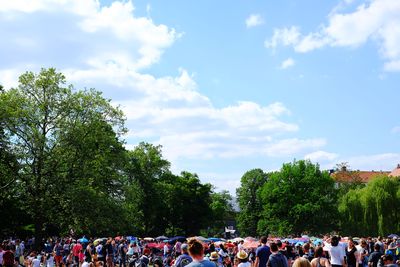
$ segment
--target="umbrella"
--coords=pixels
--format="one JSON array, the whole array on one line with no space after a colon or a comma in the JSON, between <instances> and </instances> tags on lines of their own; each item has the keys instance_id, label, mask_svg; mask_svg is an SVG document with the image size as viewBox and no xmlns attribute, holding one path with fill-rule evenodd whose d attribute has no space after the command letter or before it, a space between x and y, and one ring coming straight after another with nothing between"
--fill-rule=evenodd
<instances>
[{"instance_id":1,"label":"umbrella","mask_svg":"<svg viewBox=\"0 0 400 267\"><path fill-rule=\"evenodd\" d=\"M210 240L214 242L217 242L222 240L220 238L210 237L212 238L207 238Z\"/></svg>"},{"instance_id":2,"label":"umbrella","mask_svg":"<svg viewBox=\"0 0 400 267\"><path fill-rule=\"evenodd\" d=\"M77 240L82 243L87 243L90 241L86 238L84 237L80 239Z\"/></svg>"},{"instance_id":3,"label":"umbrella","mask_svg":"<svg viewBox=\"0 0 400 267\"><path fill-rule=\"evenodd\" d=\"M103 241L102 240L100 237L100 239L96 239L93 244L96 246Z\"/></svg>"},{"instance_id":4,"label":"umbrella","mask_svg":"<svg viewBox=\"0 0 400 267\"><path fill-rule=\"evenodd\" d=\"M232 243L225 243L225 246L231 248L235 247L236 246Z\"/></svg>"},{"instance_id":5,"label":"umbrella","mask_svg":"<svg viewBox=\"0 0 400 267\"><path fill-rule=\"evenodd\" d=\"M168 241L172 243L177 241L184 242L186 241L186 237L180 236L176 236L172 238L168 240Z\"/></svg>"},{"instance_id":6,"label":"umbrella","mask_svg":"<svg viewBox=\"0 0 400 267\"><path fill-rule=\"evenodd\" d=\"M152 241L155 239L150 237L146 237L142 240L148 241Z\"/></svg>"},{"instance_id":7,"label":"umbrella","mask_svg":"<svg viewBox=\"0 0 400 267\"><path fill-rule=\"evenodd\" d=\"M235 242L239 242L244 241L244 239L239 237L235 238L232 240Z\"/></svg>"},{"instance_id":8,"label":"umbrella","mask_svg":"<svg viewBox=\"0 0 400 267\"><path fill-rule=\"evenodd\" d=\"M257 241L244 240L246 241L243 243L243 247L247 249L257 248L259 246L259 242Z\"/></svg>"},{"instance_id":9,"label":"umbrella","mask_svg":"<svg viewBox=\"0 0 400 267\"><path fill-rule=\"evenodd\" d=\"M400 237L396 234L391 234L387 237L392 238L398 238Z\"/></svg>"},{"instance_id":10,"label":"umbrella","mask_svg":"<svg viewBox=\"0 0 400 267\"><path fill-rule=\"evenodd\" d=\"M322 245L323 243L322 239L315 239L313 243L315 245Z\"/></svg>"},{"instance_id":11,"label":"umbrella","mask_svg":"<svg viewBox=\"0 0 400 267\"><path fill-rule=\"evenodd\" d=\"M161 241L166 240L169 238L165 236L159 236L155 238L157 241Z\"/></svg>"},{"instance_id":12,"label":"umbrella","mask_svg":"<svg viewBox=\"0 0 400 267\"><path fill-rule=\"evenodd\" d=\"M113 239L117 241L118 241L122 239L122 237L120 236L118 236Z\"/></svg>"},{"instance_id":13,"label":"umbrella","mask_svg":"<svg viewBox=\"0 0 400 267\"><path fill-rule=\"evenodd\" d=\"M210 242L210 240L206 238L201 236L198 236L194 238L202 242Z\"/></svg>"},{"instance_id":14,"label":"umbrella","mask_svg":"<svg viewBox=\"0 0 400 267\"><path fill-rule=\"evenodd\" d=\"M300 241L295 244L296 248L297 246L301 246L304 245L304 242Z\"/></svg>"},{"instance_id":15,"label":"umbrella","mask_svg":"<svg viewBox=\"0 0 400 267\"><path fill-rule=\"evenodd\" d=\"M256 238L252 237L247 237L243 240L248 241L258 241Z\"/></svg>"}]
</instances>

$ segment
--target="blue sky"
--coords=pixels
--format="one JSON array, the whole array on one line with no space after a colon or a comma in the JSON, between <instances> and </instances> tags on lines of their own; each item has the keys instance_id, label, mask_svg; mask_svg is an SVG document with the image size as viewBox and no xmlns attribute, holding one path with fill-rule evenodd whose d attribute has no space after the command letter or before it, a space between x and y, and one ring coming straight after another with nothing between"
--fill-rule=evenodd
<instances>
[{"instance_id":1,"label":"blue sky","mask_svg":"<svg viewBox=\"0 0 400 267\"><path fill-rule=\"evenodd\" d=\"M186 170L198 173L202 180L234 192L244 172L253 168L261 168L267 171L279 169L283 162L307 158L319 163L323 169L333 168L338 162L348 162L351 168L365 170L392 170L400 160L400 2L391 0L279 1L129 1L55 0L9 1L5 0L0 2L0 83L7 88L17 85L17 76L27 70L37 71L42 67L55 67L66 74L68 81L77 88L92 87L102 91L125 111L130 131L126 137L127 147L132 149L140 140L163 145L164 156L171 161L174 173Z\"/></svg>"}]
</instances>

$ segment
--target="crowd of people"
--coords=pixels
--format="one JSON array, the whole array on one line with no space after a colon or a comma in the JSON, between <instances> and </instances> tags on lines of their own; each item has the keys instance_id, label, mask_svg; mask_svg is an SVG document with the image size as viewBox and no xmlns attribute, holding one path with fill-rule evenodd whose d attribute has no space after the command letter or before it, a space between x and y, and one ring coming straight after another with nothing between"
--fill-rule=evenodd
<instances>
[{"instance_id":1,"label":"crowd of people","mask_svg":"<svg viewBox=\"0 0 400 267\"><path fill-rule=\"evenodd\" d=\"M355 239L349 238L344 241L338 236L325 236L324 238L311 241L294 243L284 239L261 237L260 241L247 245L245 239L233 242L203 242L195 238L160 241L155 245L146 240L126 237L96 239L50 238L45 241L38 251L34 239L23 240L15 239L4 240L0 246L0 267L103 267L149 267L245 267L398 267L400 260L400 241L397 237L385 239L381 237L375 238Z\"/></svg>"}]
</instances>

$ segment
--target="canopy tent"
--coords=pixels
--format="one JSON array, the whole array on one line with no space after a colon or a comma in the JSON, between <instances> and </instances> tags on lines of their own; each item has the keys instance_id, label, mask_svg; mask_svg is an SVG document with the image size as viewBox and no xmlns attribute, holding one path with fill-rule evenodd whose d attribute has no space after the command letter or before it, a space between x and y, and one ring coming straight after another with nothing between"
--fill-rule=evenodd
<instances>
[{"instance_id":1,"label":"canopy tent","mask_svg":"<svg viewBox=\"0 0 400 267\"><path fill-rule=\"evenodd\" d=\"M177 241L184 242L186 241L186 237L180 236L176 236L167 240L169 241L167 242L171 242L172 243Z\"/></svg>"},{"instance_id":2,"label":"canopy tent","mask_svg":"<svg viewBox=\"0 0 400 267\"><path fill-rule=\"evenodd\" d=\"M155 238L158 242L159 241L168 240L169 238L165 236L159 236Z\"/></svg>"}]
</instances>

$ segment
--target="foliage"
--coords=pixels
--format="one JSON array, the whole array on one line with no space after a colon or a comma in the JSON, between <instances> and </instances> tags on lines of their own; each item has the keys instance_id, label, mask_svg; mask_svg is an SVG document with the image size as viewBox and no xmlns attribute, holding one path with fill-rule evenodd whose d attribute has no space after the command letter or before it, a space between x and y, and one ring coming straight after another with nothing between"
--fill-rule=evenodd
<instances>
[{"instance_id":1,"label":"foliage","mask_svg":"<svg viewBox=\"0 0 400 267\"><path fill-rule=\"evenodd\" d=\"M261 211L262 213L262 207L260 195L260 191L262 187L267 181L267 174L263 170L259 169L254 169L247 172L242 176L241 181L241 186L237 190L237 198L240 210L237 217L238 224L238 228L242 236L257 236L257 226L259 222Z\"/></svg>"},{"instance_id":2,"label":"foliage","mask_svg":"<svg viewBox=\"0 0 400 267\"><path fill-rule=\"evenodd\" d=\"M342 221L341 227L345 234L351 233L363 236L368 235L386 235L394 232L398 232L400 228L400 215L397 208L400 204L400 179L382 175L376 177L363 188L351 190L340 199L339 209Z\"/></svg>"},{"instance_id":3,"label":"foliage","mask_svg":"<svg viewBox=\"0 0 400 267\"><path fill-rule=\"evenodd\" d=\"M263 235L267 230L278 235L282 235L295 234L299 235L304 232L313 233L320 233L334 229L336 214L336 192L334 189L334 182L327 172L320 171L319 166L313 164L309 161L300 160L292 163L283 164L281 170L270 175L268 181L263 185L261 193L262 205L263 205L262 216L258 224L258 232Z\"/></svg>"}]
</instances>

